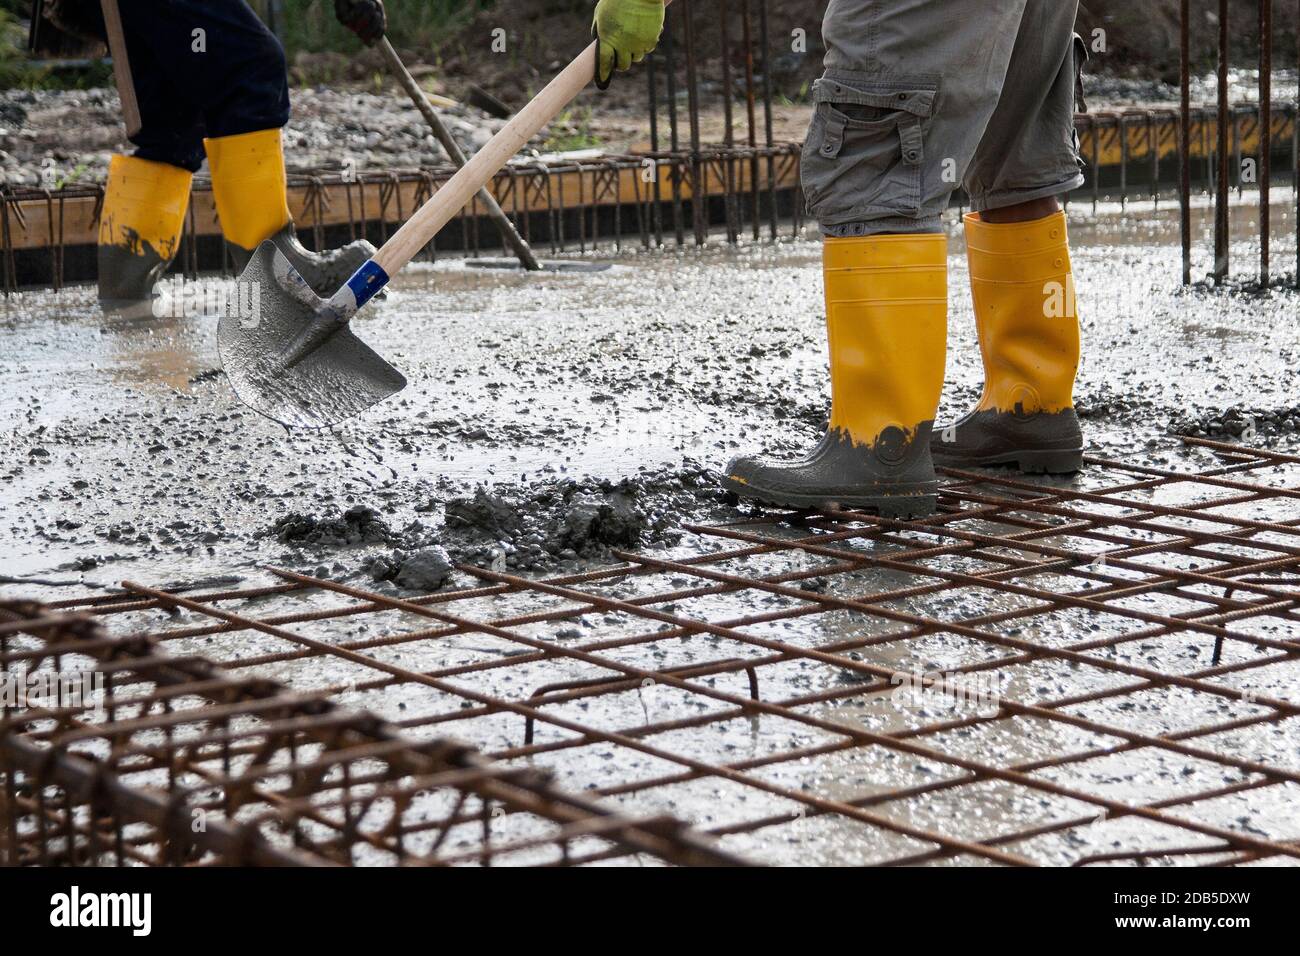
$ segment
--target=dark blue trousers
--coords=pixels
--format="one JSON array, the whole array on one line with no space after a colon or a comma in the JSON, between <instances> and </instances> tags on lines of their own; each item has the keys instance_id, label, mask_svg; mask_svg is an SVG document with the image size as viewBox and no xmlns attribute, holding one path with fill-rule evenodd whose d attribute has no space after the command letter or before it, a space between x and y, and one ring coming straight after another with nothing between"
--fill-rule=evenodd
<instances>
[{"instance_id":1,"label":"dark blue trousers","mask_svg":"<svg viewBox=\"0 0 1300 956\"><path fill-rule=\"evenodd\" d=\"M281 44L243 0L124 0L119 4L143 127L132 140L138 157L197 171L204 160L203 138L228 136L285 126L290 114L285 55Z\"/></svg>"}]
</instances>

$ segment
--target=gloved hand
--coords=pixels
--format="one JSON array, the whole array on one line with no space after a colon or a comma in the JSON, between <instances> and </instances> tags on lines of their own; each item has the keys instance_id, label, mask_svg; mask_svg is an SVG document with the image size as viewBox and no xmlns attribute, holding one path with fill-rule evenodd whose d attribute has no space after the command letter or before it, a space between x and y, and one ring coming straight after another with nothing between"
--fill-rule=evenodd
<instances>
[{"instance_id":1,"label":"gloved hand","mask_svg":"<svg viewBox=\"0 0 1300 956\"><path fill-rule=\"evenodd\" d=\"M383 0L335 0L335 10L338 21L367 44L373 44L384 36L386 28L386 14Z\"/></svg>"},{"instance_id":2,"label":"gloved hand","mask_svg":"<svg viewBox=\"0 0 1300 956\"><path fill-rule=\"evenodd\" d=\"M665 21L664 0L600 0L596 8L592 33L600 40L596 83L601 90L607 88L615 70L629 70L634 62L639 62L657 46Z\"/></svg>"}]
</instances>

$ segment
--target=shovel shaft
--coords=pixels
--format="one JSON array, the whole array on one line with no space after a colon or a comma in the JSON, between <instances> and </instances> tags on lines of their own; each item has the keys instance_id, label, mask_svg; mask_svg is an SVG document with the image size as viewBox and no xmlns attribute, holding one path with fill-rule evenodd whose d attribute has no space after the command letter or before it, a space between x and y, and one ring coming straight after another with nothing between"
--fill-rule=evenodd
<instances>
[{"instance_id":1,"label":"shovel shaft","mask_svg":"<svg viewBox=\"0 0 1300 956\"><path fill-rule=\"evenodd\" d=\"M563 110L595 77L598 44L594 42L514 117L390 238L371 260L366 263L330 301L329 305L337 320L346 321L416 255L524 145Z\"/></svg>"},{"instance_id":2,"label":"shovel shaft","mask_svg":"<svg viewBox=\"0 0 1300 956\"><path fill-rule=\"evenodd\" d=\"M374 257L374 261L391 276L405 266L470 200L524 146L562 111L595 77L596 46L594 42L514 117L385 244Z\"/></svg>"}]
</instances>

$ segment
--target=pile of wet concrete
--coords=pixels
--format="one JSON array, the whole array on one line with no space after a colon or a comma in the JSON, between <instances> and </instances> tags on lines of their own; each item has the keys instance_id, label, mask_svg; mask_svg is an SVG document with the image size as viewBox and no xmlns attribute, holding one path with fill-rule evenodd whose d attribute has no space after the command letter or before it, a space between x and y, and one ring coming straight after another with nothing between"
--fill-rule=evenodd
<instances>
[{"instance_id":1,"label":"pile of wet concrete","mask_svg":"<svg viewBox=\"0 0 1300 956\"><path fill-rule=\"evenodd\" d=\"M294 548L305 560L334 560L333 574L341 567L408 590L432 591L452 581L455 565L465 564L501 570L540 572L563 566L607 560L613 549L672 546L683 538L682 526L693 521L730 519L739 515L720 488L717 473L689 459L679 468L655 470L619 479L563 479L539 484L479 486L470 493L447 498L435 508L443 514L440 525L417 519L400 528L391 527L378 510L362 504L317 515L298 512L288 514L260 532ZM348 553L360 554L359 560L347 561Z\"/></svg>"},{"instance_id":2,"label":"pile of wet concrete","mask_svg":"<svg viewBox=\"0 0 1300 956\"><path fill-rule=\"evenodd\" d=\"M1249 408L1242 406L1221 410L1204 411L1176 418L1170 422L1169 432L1176 435L1255 443L1274 444L1300 435L1300 404L1276 408Z\"/></svg>"}]
</instances>

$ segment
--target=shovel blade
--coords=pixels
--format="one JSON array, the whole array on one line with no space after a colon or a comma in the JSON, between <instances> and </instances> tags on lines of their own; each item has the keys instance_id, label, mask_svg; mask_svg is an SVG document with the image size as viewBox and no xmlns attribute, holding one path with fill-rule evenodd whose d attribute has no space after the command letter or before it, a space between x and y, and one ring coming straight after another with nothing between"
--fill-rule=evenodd
<instances>
[{"instance_id":1,"label":"shovel blade","mask_svg":"<svg viewBox=\"0 0 1300 956\"><path fill-rule=\"evenodd\" d=\"M223 368L238 398L253 410L290 428L327 428L358 414L402 390L407 384L404 376L358 338L345 322L321 345L289 368L279 360L289 345L326 306L272 242L263 241L240 277L240 299L252 308L226 311L218 323L218 345Z\"/></svg>"}]
</instances>

